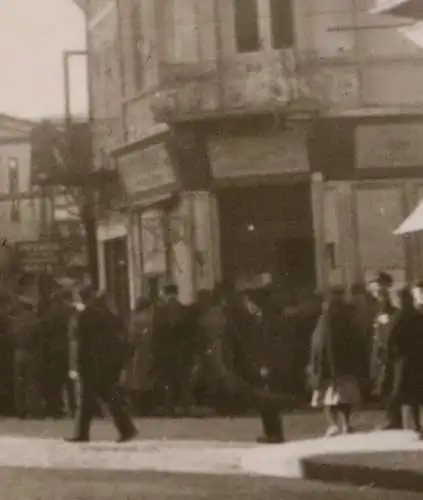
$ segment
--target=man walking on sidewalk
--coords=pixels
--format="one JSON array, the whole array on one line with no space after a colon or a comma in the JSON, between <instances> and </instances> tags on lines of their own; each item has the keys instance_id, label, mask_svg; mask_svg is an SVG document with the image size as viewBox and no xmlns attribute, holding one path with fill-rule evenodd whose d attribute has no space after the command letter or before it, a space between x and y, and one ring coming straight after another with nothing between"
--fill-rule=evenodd
<instances>
[{"instance_id":1,"label":"man walking on sidewalk","mask_svg":"<svg viewBox=\"0 0 423 500\"><path fill-rule=\"evenodd\" d=\"M76 359L71 360L71 367L75 367L77 371L80 385L80 406L78 412L74 437L68 441L73 442L85 442L89 441L90 426L95 412L95 403L98 398L106 403L119 434L119 442L131 441L137 434L136 429L128 412L128 407L125 403L122 390L119 383L121 374L129 354L126 343L123 337L123 326L120 318L112 312L108 306L106 296L97 293L92 298L86 291L85 304L85 309L80 313L74 333L76 342Z\"/></svg>"}]
</instances>

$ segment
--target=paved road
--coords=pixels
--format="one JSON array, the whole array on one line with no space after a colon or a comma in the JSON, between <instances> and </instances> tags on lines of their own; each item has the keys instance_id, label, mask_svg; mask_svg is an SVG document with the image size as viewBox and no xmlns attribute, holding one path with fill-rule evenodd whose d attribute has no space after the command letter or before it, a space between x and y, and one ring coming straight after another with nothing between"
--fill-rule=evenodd
<instances>
[{"instance_id":1,"label":"paved road","mask_svg":"<svg viewBox=\"0 0 423 500\"><path fill-rule=\"evenodd\" d=\"M229 500L382 500L421 500L421 494L411 494L378 490L337 486L329 486L300 481L280 480L232 476L225 477L192 475L188 474L131 473L74 472L25 470L24 472L16 470L0 469L1 498L8 500L157 500L213 500L217 499Z\"/></svg>"},{"instance_id":2,"label":"paved road","mask_svg":"<svg viewBox=\"0 0 423 500\"><path fill-rule=\"evenodd\" d=\"M326 485L302 481L261 477L231 475L175 474L152 472L133 472L102 470L87 470L19 468L0 468L0 498L7 500L168 500L176 499L187 500L237 499L252 500L349 500L357 499L372 500L420 500L422 495L350 487ZM141 440L147 439L192 440L204 439L223 442L240 442L239 447L249 446L259 431L259 420L255 418L225 419L141 419L137 421ZM72 425L70 421L23 421L0 419L0 435L7 436L58 438L71 432ZM319 414L295 414L286 417L287 439L294 440L320 436L324 428L324 421ZM93 439L110 440L115 438L115 431L108 420L95 422ZM357 427L364 430L373 428L383 417L377 412L366 412L358 415L355 421Z\"/></svg>"}]
</instances>

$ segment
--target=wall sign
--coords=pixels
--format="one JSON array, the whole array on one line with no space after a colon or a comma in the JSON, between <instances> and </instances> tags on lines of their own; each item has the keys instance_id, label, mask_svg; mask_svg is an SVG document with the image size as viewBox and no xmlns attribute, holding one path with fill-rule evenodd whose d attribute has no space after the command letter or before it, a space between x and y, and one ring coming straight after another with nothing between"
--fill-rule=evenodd
<instances>
[{"instance_id":1,"label":"wall sign","mask_svg":"<svg viewBox=\"0 0 423 500\"><path fill-rule=\"evenodd\" d=\"M367 168L412 167L423 166L423 124L417 123L406 123L404 124L368 125L358 126L356 130L356 164L357 168Z\"/></svg>"},{"instance_id":2,"label":"wall sign","mask_svg":"<svg viewBox=\"0 0 423 500\"><path fill-rule=\"evenodd\" d=\"M117 167L122 179L128 195L130 196L145 192L161 187L172 184L176 181L176 176L167 151L165 145L161 144L157 144L144 149L125 154L117 159Z\"/></svg>"},{"instance_id":3,"label":"wall sign","mask_svg":"<svg viewBox=\"0 0 423 500\"><path fill-rule=\"evenodd\" d=\"M223 136L210 138L208 144L212 173L215 178L229 178L246 176L305 172L309 171L309 166L307 149L306 130L289 130L281 133L257 135L249 137Z\"/></svg>"}]
</instances>

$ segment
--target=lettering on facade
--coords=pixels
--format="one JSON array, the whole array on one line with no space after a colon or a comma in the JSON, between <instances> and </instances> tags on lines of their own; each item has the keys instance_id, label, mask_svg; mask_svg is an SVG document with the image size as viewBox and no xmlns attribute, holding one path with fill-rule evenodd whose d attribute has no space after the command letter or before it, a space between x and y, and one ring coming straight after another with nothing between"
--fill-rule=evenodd
<instances>
[{"instance_id":1,"label":"lettering on facade","mask_svg":"<svg viewBox=\"0 0 423 500\"><path fill-rule=\"evenodd\" d=\"M61 252L61 244L57 241L45 241L41 242L35 241L29 242L21 242L17 244L17 250L21 267L28 272L37 272L51 269L52 267L60 264Z\"/></svg>"},{"instance_id":2,"label":"lettering on facade","mask_svg":"<svg viewBox=\"0 0 423 500\"><path fill-rule=\"evenodd\" d=\"M357 155L356 164L357 168L419 167L423 166L423 124L413 123L408 123L404 124L368 125L359 126L356 131L356 149Z\"/></svg>"},{"instance_id":3,"label":"lettering on facade","mask_svg":"<svg viewBox=\"0 0 423 500\"><path fill-rule=\"evenodd\" d=\"M162 144L158 144L142 150L140 150L124 155L117 160L118 169L121 176L127 192L130 195L135 195L139 193L147 192L153 189L169 185L177 181L166 147Z\"/></svg>"}]
</instances>

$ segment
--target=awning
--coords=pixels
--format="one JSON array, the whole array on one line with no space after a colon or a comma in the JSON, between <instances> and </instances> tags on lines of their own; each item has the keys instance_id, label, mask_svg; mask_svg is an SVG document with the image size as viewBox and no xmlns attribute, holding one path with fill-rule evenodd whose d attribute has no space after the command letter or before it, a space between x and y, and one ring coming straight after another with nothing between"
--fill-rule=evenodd
<instances>
[{"instance_id":1,"label":"awning","mask_svg":"<svg viewBox=\"0 0 423 500\"><path fill-rule=\"evenodd\" d=\"M391 15L408 19L423 20L423 0L380 0L377 6L370 10L371 13L376 14L380 14Z\"/></svg>"},{"instance_id":2,"label":"awning","mask_svg":"<svg viewBox=\"0 0 423 500\"><path fill-rule=\"evenodd\" d=\"M421 21L413 24L412 26L408 27L399 28L400 33L411 41L416 45L423 48L423 22Z\"/></svg>"},{"instance_id":3,"label":"awning","mask_svg":"<svg viewBox=\"0 0 423 500\"><path fill-rule=\"evenodd\" d=\"M423 231L423 200L421 200L418 206L414 210L401 224L394 232L394 235L403 235L416 232Z\"/></svg>"}]
</instances>

